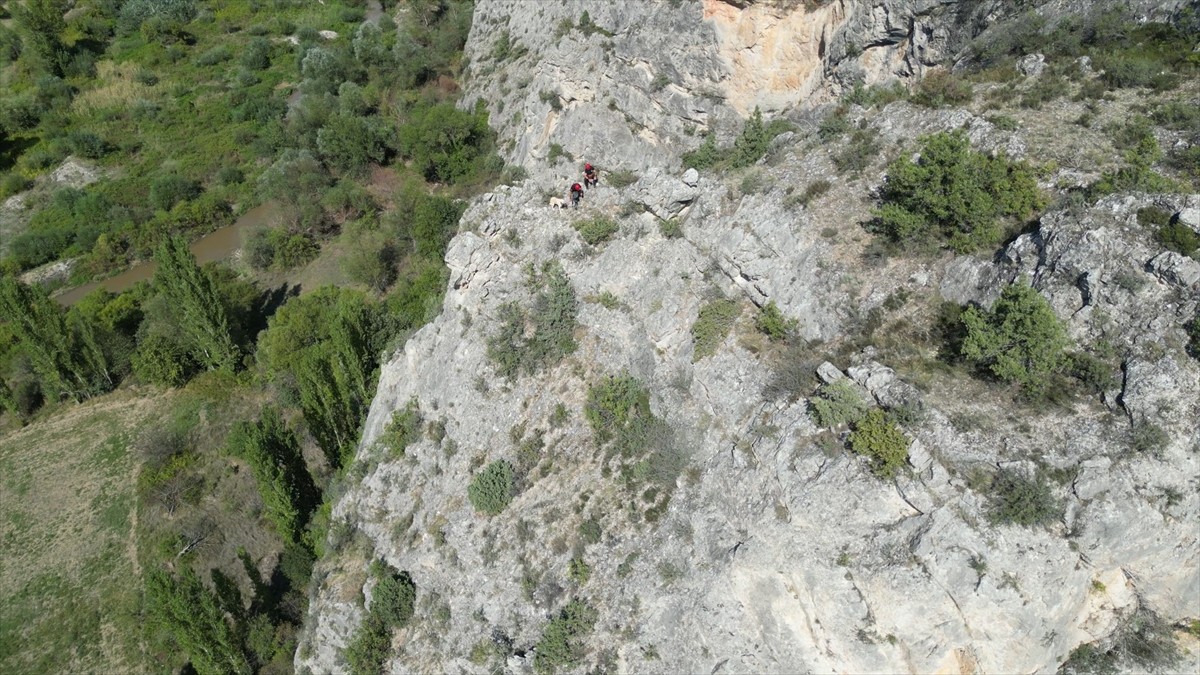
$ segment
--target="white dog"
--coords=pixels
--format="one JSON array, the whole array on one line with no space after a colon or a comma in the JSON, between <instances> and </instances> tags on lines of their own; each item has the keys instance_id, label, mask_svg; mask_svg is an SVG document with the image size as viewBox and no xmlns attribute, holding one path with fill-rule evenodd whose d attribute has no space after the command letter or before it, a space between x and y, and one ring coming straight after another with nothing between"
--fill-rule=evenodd
<instances>
[{"instance_id":1,"label":"white dog","mask_svg":"<svg viewBox=\"0 0 1200 675\"><path fill-rule=\"evenodd\" d=\"M549 205L551 208L566 209L567 207L567 202L563 198L557 197L551 197L549 200Z\"/></svg>"}]
</instances>

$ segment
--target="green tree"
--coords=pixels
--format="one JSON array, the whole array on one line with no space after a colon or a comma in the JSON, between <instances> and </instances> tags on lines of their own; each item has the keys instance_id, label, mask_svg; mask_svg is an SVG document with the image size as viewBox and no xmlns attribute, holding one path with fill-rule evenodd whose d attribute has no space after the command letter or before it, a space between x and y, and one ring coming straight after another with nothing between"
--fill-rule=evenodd
<instances>
[{"instance_id":1,"label":"green tree","mask_svg":"<svg viewBox=\"0 0 1200 675\"><path fill-rule=\"evenodd\" d=\"M63 41L63 34L67 28L64 15L67 10L67 2L63 0L24 0L26 1L8 3L21 37L22 55L28 55L34 62L36 68L57 76L62 73L62 65L66 56L66 48Z\"/></svg>"},{"instance_id":2,"label":"green tree","mask_svg":"<svg viewBox=\"0 0 1200 675\"><path fill-rule=\"evenodd\" d=\"M483 167L496 163L488 160L493 150L494 136L488 125L486 112L469 113L458 109L452 104L447 103L417 108L398 132L399 150L427 180L452 183L461 182L478 174Z\"/></svg>"},{"instance_id":3,"label":"green tree","mask_svg":"<svg viewBox=\"0 0 1200 675\"><path fill-rule=\"evenodd\" d=\"M288 302L272 319L268 329L260 339L258 356L269 377L290 380L299 397L306 424L333 466L340 466L342 457L356 442L358 429L370 401L383 333L379 312L360 292L328 287Z\"/></svg>"},{"instance_id":4,"label":"green tree","mask_svg":"<svg viewBox=\"0 0 1200 675\"><path fill-rule=\"evenodd\" d=\"M188 655L197 673L204 675L250 674L252 670L235 629L226 618L226 613L217 594L205 587L193 570L185 567L180 576L175 577L163 569L154 568L146 576L146 600L149 612Z\"/></svg>"},{"instance_id":5,"label":"green tree","mask_svg":"<svg viewBox=\"0 0 1200 675\"><path fill-rule=\"evenodd\" d=\"M0 314L9 320L11 332L21 344L41 382L43 392L56 397L70 397L78 402L113 387L115 378L97 326L85 317L76 314L69 322L60 306L50 298L40 286L28 286L9 276L0 277Z\"/></svg>"},{"instance_id":6,"label":"green tree","mask_svg":"<svg viewBox=\"0 0 1200 675\"><path fill-rule=\"evenodd\" d=\"M300 543L304 527L317 501L317 491L304 463L295 435L284 423L278 411L272 407L265 407L257 422L241 422L234 426L227 441L228 452L248 462L254 476L269 519L286 543Z\"/></svg>"},{"instance_id":7,"label":"green tree","mask_svg":"<svg viewBox=\"0 0 1200 675\"><path fill-rule=\"evenodd\" d=\"M180 328L186 340L186 345L196 361L209 370L235 370L239 361L239 350L233 340L231 327L224 303L210 274L198 266L185 241L179 237L169 237L159 248L155 257L158 266L153 282L173 309Z\"/></svg>"},{"instance_id":8,"label":"green tree","mask_svg":"<svg viewBox=\"0 0 1200 675\"><path fill-rule=\"evenodd\" d=\"M580 600L576 599L569 602L558 615L547 624L536 646L534 660L534 671L540 675L547 675L556 672L558 668L573 668L579 664L585 652L583 641L593 630L598 618L598 613L593 607Z\"/></svg>"},{"instance_id":9,"label":"green tree","mask_svg":"<svg viewBox=\"0 0 1200 675\"><path fill-rule=\"evenodd\" d=\"M871 410L857 422L850 436L851 448L857 453L870 459L872 472L882 478L893 477L904 465L908 456L907 451L910 441L897 427L885 411L877 408Z\"/></svg>"},{"instance_id":10,"label":"green tree","mask_svg":"<svg viewBox=\"0 0 1200 675\"><path fill-rule=\"evenodd\" d=\"M475 509L482 513L493 516L499 514L512 500L514 488L514 471L512 466L508 461L500 460L491 463L482 471L475 475L468 487L468 496Z\"/></svg>"},{"instance_id":11,"label":"green tree","mask_svg":"<svg viewBox=\"0 0 1200 675\"><path fill-rule=\"evenodd\" d=\"M741 133L735 142L732 154L732 164L734 168L743 168L753 165L765 154L771 139L763 122L761 110L756 106L755 110L745 124Z\"/></svg>"},{"instance_id":12,"label":"green tree","mask_svg":"<svg viewBox=\"0 0 1200 675\"><path fill-rule=\"evenodd\" d=\"M961 317L967 331L961 349L962 355L979 367L986 369L1001 380L1017 383L1031 396L1044 394L1054 375L1066 364L1067 333L1047 302L1032 286L1016 282L1005 289L989 311L971 307Z\"/></svg>"},{"instance_id":13,"label":"green tree","mask_svg":"<svg viewBox=\"0 0 1200 675\"><path fill-rule=\"evenodd\" d=\"M1031 168L1023 162L1011 163L1003 155L992 157L972 150L966 134L960 130L950 133L939 133L920 139L920 156L915 162L905 155L891 163L881 193L883 205L876 213L877 224L881 231L895 242L939 242L959 251L967 251L994 244L1001 237L1000 218L1025 218L1044 204Z\"/></svg>"},{"instance_id":14,"label":"green tree","mask_svg":"<svg viewBox=\"0 0 1200 675\"><path fill-rule=\"evenodd\" d=\"M317 133L317 149L321 156L331 167L350 174L361 174L371 162L382 163L390 154L393 143L394 129L379 117L365 117L343 114L337 114L330 117Z\"/></svg>"}]
</instances>

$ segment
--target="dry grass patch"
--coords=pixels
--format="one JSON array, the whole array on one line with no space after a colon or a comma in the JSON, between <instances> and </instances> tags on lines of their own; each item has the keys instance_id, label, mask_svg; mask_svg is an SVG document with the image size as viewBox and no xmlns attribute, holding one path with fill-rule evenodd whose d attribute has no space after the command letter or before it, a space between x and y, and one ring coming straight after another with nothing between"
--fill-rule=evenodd
<instances>
[{"instance_id":1,"label":"dry grass patch","mask_svg":"<svg viewBox=\"0 0 1200 675\"><path fill-rule=\"evenodd\" d=\"M0 596L5 597L6 609L0 616L0 672L112 672L138 669L141 659L136 626L140 586L134 556L134 462L127 447L134 430L166 397L139 398L125 391L71 409L0 437Z\"/></svg>"}]
</instances>

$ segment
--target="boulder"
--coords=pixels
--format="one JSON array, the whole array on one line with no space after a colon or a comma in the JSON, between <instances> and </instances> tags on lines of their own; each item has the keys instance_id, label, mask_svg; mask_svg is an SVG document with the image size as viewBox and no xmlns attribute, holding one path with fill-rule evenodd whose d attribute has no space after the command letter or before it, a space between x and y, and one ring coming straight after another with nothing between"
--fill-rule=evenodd
<instances>
[{"instance_id":1,"label":"boulder","mask_svg":"<svg viewBox=\"0 0 1200 675\"><path fill-rule=\"evenodd\" d=\"M1041 54L1029 54L1017 60L1017 70L1027 77L1040 77L1046 66L1045 56Z\"/></svg>"}]
</instances>

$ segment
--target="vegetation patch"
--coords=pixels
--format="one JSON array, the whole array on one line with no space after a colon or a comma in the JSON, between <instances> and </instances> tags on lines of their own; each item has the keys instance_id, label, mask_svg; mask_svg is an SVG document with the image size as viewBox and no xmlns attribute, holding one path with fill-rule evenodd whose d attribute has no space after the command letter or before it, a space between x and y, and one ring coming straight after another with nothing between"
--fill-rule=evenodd
<instances>
[{"instance_id":1,"label":"vegetation patch","mask_svg":"<svg viewBox=\"0 0 1200 675\"><path fill-rule=\"evenodd\" d=\"M704 169L745 168L754 164L765 155L770 143L775 137L789 129L790 125L782 119L764 123L761 112L757 106L747 121L732 147L718 148L714 134L709 133L700 147L683 155L682 160L684 166L689 168Z\"/></svg>"},{"instance_id":2,"label":"vegetation patch","mask_svg":"<svg viewBox=\"0 0 1200 675\"><path fill-rule=\"evenodd\" d=\"M872 473L881 478L890 478L903 468L908 457L907 451L910 441L896 426L890 415L881 409L876 408L869 411L854 424L854 429L850 436L850 445L852 450L870 460Z\"/></svg>"},{"instance_id":3,"label":"vegetation patch","mask_svg":"<svg viewBox=\"0 0 1200 675\"><path fill-rule=\"evenodd\" d=\"M779 342L785 341L794 334L798 325L798 320L785 317L774 301L770 301L761 307L755 319L756 328L772 341Z\"/></svg>"},{"instance_id":4,"label":"vegetation patch","mask_svg":"<svg viewBox=\"0 0 1200 675\"><path fill-rule=\"evenodd\" d=\"M416 399L412 399L402 408L394 411L390 420L384 431L379 438L379 442L389 449L393 455L400 456L404 454L407 447L420 438L423 419Z\"/></svg>"},{"instance_id":5,"label":"vegetation patch","mask_svg":"<svg viewBox=\"0 0 1200 675\"><path fill-rule=\"evenodd\" d=\"M994 524L1013 524L1029 527L1048 524L1059 519L1062 513L1062 504L1053 496L1052 487L1041 473L1031 477L1012 469L999 469L993 477L988 492L989 503L988 518Z\"/></svg>"},{"instance_id":6,"label":"vegetation patch","mask_svg":"<svg viewBox=\"0 0 1200 675\"><path fill-rule=\"evenodd\" d=\"M903 156L889 165L885 182L881 189L882 205L876 212L874 226L894 242L910 244L937 243L961 252L966 252L995 245L1000 240L1002 219L1024 219L1045 205L1031 168L1023 162L1011 162L1002 155L994 157L972 150L964 132L957 131L923 137L920 141L920 157L915 161Z\"/></svg>"},{"instance_id":7,"label":"vegetation patch","mask_svg":"<svg viewBox=\"0 0 1200 675\"><path fill-rule=\"evenodd\" d=\"M490 464L473 478L468 488L468 497L473 507L479 512L491 516L498 515L512 501L515 484L515 476L513 466L505 460L498 460Z\"/></svg>"},{"instance_id":8,"label":"vegetation patch","mask_svg":"<svg viewBox=\"0 0 1200 675\"><path fill-rule=\"evenodd\" d=\"M835 428L843 425L856 423L865 415L869 406L863 399L856 388L847 379L840 379L821 386L817 393L809 402L809 407L820 427Z\"/></svg>"},{"instance_id":9,"label":"vegetation patch","mask_svg":"<svg viewBox=\"0 0 1200 675\"><path fill-rule=\"evenodd\" d=\"M652 413L649 403L649 394L638 380L627 374L617 376L610 376L590 388L584 410L585 417L593 431L597 446L606 449L608 456L617 458L621 473L629 488L636 491L641 485L648 484L661 489L661 495L656 491L654 501L665 507L679 475L687 464L687 454L677 445L672 427Z\"/></svg>"},{"instance_id":10,"label":"vegetation patch","mask_svg":"<svg viewBox=\"0 0 1200 675\"><path fill-rule=\"evenodd\" d=\"M577 321L578 304L574 290L562 267L556 262L547 262L540 273L531 273L527 282L528 287L537 291L529 311L513 301L501 307L502 322L499 331L488 339L488 354L502 377L513 378L522 373L530 374L551 366L575 351L577 346L574 337Z\"/></svg>"},{"instance_id":11,"label":"vegetation patch","mask_svg":"<svg viewBox=\"0 0 1200 675\"><path fill-rule=\"evenodd\" d=\"M559 669L570 669L579 666L586 652L585 640L591 634L598 619L598 612L592 607L581 600L575 599L569 602L558 615L549 622L543 630L541 637L535 646L534 671L540 675L547 675L558 672Z\"/></svg>"},{"instance_id":12,"label":"vegetation patch","mask_svg":"<svg viewBox=\"0 0 1200 675\"><path fill-rule=\"evenodd\" d=\"M1109 638L1095 643L1085 643L1074 649L1059 670L1060 675L1114 675L1119 672L1168 672L1177 667L1183 657L1177 644L1172 626L1152 611L1143 606L1121 615L1117 628Z\"/></svg>"},{"instance_id":13,"label":"vegetation patch","mask_svg":"<svg viewBox=\"0 0 1200 675\"><path fill-rule=\"evenodd\" d=\"M592 247L610 240L618 231L620 226L614 221L601 215L573 222L573 227L578 231L585 242Z\"/></svg>"},{"instance_id":14,"label":"vegetation patch","mask_svg":"<svg viewBox=\"0 0 1200 675\"><path fill-rule=\"evenodd\" d=\"M718 299L701 306L696 320L691 329L694 345L693 361L695 362L714 354L728 336L736 320L740 316L742 307L735 299Z\"/></svg>"},{"instance_id":15,"label":"vegetation patch","mask_svg":"<svg viewBox=\"0 0 1200 675\"><path fill-rule=\"evenodd\" d=\"M376 580L371 603L363 622L350 640L345 650L345 654L351 675L375 675L382 672L382 668L391 651L391 635L394 630L408 624L414 614L416 591L415 583L407 572L402 572L381 561L374 561L371 566L371 574Z\"/></svg>"},{"instance_id":16,"label":"vegetation patch","mask_svg":"<svg viewBox=\"0 0 1200 675\"><path fill-rule=\"evenodd\" d=\"M970 306L960 317L966 330L961 346L961 353L964 358L1003 381L1018 384L1026 395L1036 398L1046 394L1055 377L1067 363L1066 347L1069 343L1065 329L1043 296L1025 283L1014 283L1005 289L989 311Z\"/></svg>"}]
</instances>

